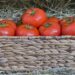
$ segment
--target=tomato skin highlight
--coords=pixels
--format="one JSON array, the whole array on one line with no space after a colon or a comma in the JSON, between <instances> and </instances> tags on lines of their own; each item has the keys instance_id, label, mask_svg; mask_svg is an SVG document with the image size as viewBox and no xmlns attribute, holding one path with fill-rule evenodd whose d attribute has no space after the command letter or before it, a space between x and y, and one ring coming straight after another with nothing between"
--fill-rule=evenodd
<instances>
[{"instance_id":1,"label":"tomato skin highlight","mask_svg":"<svg viewBox=\"0 0 75 75\"><path fill-rule=\"evenodd\" d=\"M10 27L6 28L0 28L0 36L15 36L15 30Z\"/></svg>"},{"instance_id":2,"label":"tomato skin highlight","mask_svg":"<svg viewBox=\"0 0 75 75\"><path fill-rule=\"evenodd\" d=\"M40 26L46 22L47 20L47 16L45 11L41 9L37 8L31 8L27 10L22 16L22 20L23 24L29 24L38 28Z\"/></svg>"},{"instance_id":3,"label":"tomato skin highlight","mask_svg":"<svg viewBox=\"0 0 75 75\"><path fill-rule=\"evenodd\" d=\"M42 36L60 36L61 34L61 28L59 24L58 23L50 22L49 23L49 19L44 25L40 26L39 30Z\"/></svg>"},{"instance_id":4,"label":"tomato skin highlight","mask_svg":"<svg viewBox=\"0 0 75 75\"><path fill-rule=\"evenodd\" d=\"M21 25L17 28L16 33L16 35L19 36L39 36L39 32L37 28L29 25Z\"/></svg>"}]
</instances>

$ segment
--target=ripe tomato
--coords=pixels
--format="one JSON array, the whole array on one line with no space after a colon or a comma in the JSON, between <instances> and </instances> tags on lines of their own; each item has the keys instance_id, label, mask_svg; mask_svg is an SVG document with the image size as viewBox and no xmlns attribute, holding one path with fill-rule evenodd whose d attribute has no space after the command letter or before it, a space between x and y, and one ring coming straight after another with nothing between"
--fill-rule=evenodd
<instances>
[{"instance_id":1,"label":"ripe tomato","mask_svg":"<svg viewBox=\"0 0 75 75\"><path fill-rule=\"evenodd\" d=\"M14 21L10 20L9 20L3 19L5 20L0 20L0 24L1 22L5 24L9 24L12 28L16 29L16 23Z\"/></svg>"},{"instance_id":2,"label":"ripe tomato","mask_svg":"<svg viewBox=\"0 0 75 75\"><path fill-rule=\"evenodd\" d=\"M22 17L22 21L24 24L28 24L32 25L36 27L38 27L46 22L47 18L47 16L45 12L41 9L37 8L33 8L29 9L24 13Z\"/></svg>"},{"instance_id":3,"label":"ripe tomato","mask_svg":"<svg viewBox=\"0 0 75 75\"><path fill-rule=\"evenodd\" d=\"M75 35L75 20L72 16L72 18L70 17L66 17L68 18L64 18L61 22L62 28L62 35Z\"/></svg>"},{"instance_id":4,"label":"ripe tomato","mask_svg":"<svg viewBox=\"0 0 75 75\"><path fill-rule=\"evenodd\" d=\"M59 24L58 23L50 22L49 21L44 24L45 25L40 26L39 30L42 36L60 36L61 32L61 29Z\"/></svg>"},{"instance_id":5,"label":"ripe tomato","mask_svg":"<svg viewBox=\"0 0 75 75\"><path fill-rule=\"evenodd\" d=\"M59 23L59 19L57 17L53 16L48 19L49 22Z\"/></svg>"},{"instance_id":6,"label":"ripe tomato","mask_svg":"<svg viewBox=\"0 0 75 75\"><path fill-rule=\"evenodd\" d=\"M16 35L19 36L39 36L39 32L36 27L28 25L21 25L17 28L16 33Z\"/></svg>"},{"instance_id":7,"label":"ripe tomato","mask_svg":"<svg viewBox=\"0 0 75 75\"><path fill-rule=\"evenodd\" d=\"M13 21L5 20L1 20L0 23L0 36L14 36L15 35L16 25Z\"/></svg>"}]
</instances>

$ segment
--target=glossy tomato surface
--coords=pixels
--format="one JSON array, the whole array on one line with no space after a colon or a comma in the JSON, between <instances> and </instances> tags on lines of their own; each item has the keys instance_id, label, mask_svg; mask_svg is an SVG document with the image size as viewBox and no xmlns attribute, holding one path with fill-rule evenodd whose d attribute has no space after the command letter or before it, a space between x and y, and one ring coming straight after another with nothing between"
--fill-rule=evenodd
<instances>
[{"instance_id":1,"label":"glossy tomato surface","mask_svg":"<svg viewBox=\"0 0 75 75\"><path fill-rule=\"evenodd\" d=\"M42 36L60 36L61 34L61 28L59 24L57 23L52 22L50 21L51 22L47 21L44 25L40 26L39 30Z\"/></svg>"},{"instance_id":2,"label":"glossy tomato surface","mask_svg":"<svg viewBox=\"0 0 75 75\"><path fill-rule=\"evenodd\" d=\"M28 24L32 25L36 27L38 27L46 22L47 18L46 12L44 10L37 8L31 8L29 9L24 13L22 17L22 21L24 24Z\"/></svg>"},{"instance_id":3,"label":"glossy tomato surface","mask_svg":"<svg viewBox=\"0 0 75 75\"><path fill-rule=\"evenodd\" d=\"M19 36L39 36L39 32L37 28L33 26L27 25L21 25L17 28L16 33L16 35Z\"/></svg>"},{"instance_id":4,"label":"glossy tomato surface","mask_svg":"<svg viewBox=\"0 0 75 75\"><path fill-rule=\"evenodd\" d=\"M16 29L16 25L13 21L9 20L0 20L0 36L14 36L15 34Z\"/></svg>"}]
</instances>

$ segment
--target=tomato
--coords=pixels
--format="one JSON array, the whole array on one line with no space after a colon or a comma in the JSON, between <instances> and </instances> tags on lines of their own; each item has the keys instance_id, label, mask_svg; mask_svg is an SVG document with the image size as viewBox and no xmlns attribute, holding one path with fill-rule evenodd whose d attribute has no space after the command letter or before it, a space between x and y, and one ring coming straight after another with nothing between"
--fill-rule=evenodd
<instances>
[{"instance_id":1,"label":"tomato","mask_svg":"<svg viewBox=\"0 0 75 75\"><path fill-rule=\"evenodd\" d=\"M61 29L59 24L58 23L50 22L49 21L47 22L43 25L39 27L39 30L42 36L60 36L61 32Z\"/></svg>"},{"instance_id":2,"label":"tomato","mask_svg":"<svg viewBox=\"0 0 75 75\"><path fill-rule=\"evenodd\" d=\"M37 28L33 26L29 25L21 25L17 28L16 33L16 35L19 36L39 36L39 32Z\"/></svg>"},{"instance_id":3,"label":"tomato","mask_svg":"<svg viewBox=\"0 0 75 75\"><path fill-rule=\"evenodd\" d=\"M35 8L30 8L32 9L28 9L22 16L22 21L24 24L28 24L32 25L36 27L38 27L46 22L47 18L47 16L45 12L46 11L41 10L43 9Z\"/></svg>"},{"instance_id":4,"label":"tomato","mask_svg":"<svg viewBox=\"0 0 75 75\"><path fill-rule=\"evenodd\" d=\"M59 23L59 21L60 21L57 17L53 16L49 18L48 19L49 22Z\"/></svg>"},{"instance_id":5,"label":"tomato","mask_svg":"<svg viewBox=\"0 0 75 75\"><path fill-rule=\"evenodd\" d=\"M16 23L14 21L10 20L3 19L5 20L0 20L0 22L7 24L9 24L12 28L16 29Z\"/></svg>"},{"instance_id":6,"label":"tomato","mask_svg":"<svg viewBox=\"0 0 75 75\"><path fill-rule=\"evenodd\" d=\"M0 36L14 36L15 35L16 25L13 21L5 20L1 20L0 23Z\"/></svg>"},{"instance_id":7,"label":"tomato","mask_svg":"<svg viewBox=\"0 0 75 75\"><path fill-rule=\"evenodd\" d=\"M61 23L62 27L62 35L75 35L75 19L70 17L69 17L62 19Z\"/></svg>"}]
</instances>

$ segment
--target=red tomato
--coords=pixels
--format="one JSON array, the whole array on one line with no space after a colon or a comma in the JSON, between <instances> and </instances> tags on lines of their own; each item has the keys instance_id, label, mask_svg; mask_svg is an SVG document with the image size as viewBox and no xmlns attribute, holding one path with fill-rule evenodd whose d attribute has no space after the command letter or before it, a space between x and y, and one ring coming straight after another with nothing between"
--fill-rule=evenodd
<instances>
[{"instance_id":1,"label":"red tomato","mask_svg":"<svg viewBox=\"0 0 75 75\"><path fill-rule=\"evenodd\" d=\"M73 17L71 18L72 17L68 17L66 18L61 21L62 29L62 35L75 35L75 19Z\"/></svg>"},{"instance_id":2,"label":"red tomato","mask_svg":"<svg viewBox=\"0 0 75 75\"><path fill-rule=\"evenodd\" d=\"M59 23L59 19L57 17L53 16L48 19L49 22Z\"/></svg>"},{"instance_id":3,"label":"red tomato","mask_svg":"<svg viewBox=\"0 0 75 75\"><path fill-rule=\"evenodd\" d=\"M61 29L59 24L58 23L50 22L49 21L44 24L45 25L40 26L39 30L42 36L60 36L61 32Z\"/></svg>"},{"instance_id":4,"label":"red tomato","mask_svg":"<svg viewBox=\"0 0 75 75\"><path fill-rule=\"evenodd\" d=\"M32 25L36 27L38 27L46 22L47 18L47 16L45 12L41 9L37 8L33 8L29 9L24 13L22 17L22 21L24 24L28 24Z\"/></svg>"},{"instance_id":5,"label":"red tomato","mask_svg":"<svg viewBox=\"0 0 75 75\"><path fill-rule=\"evenodd\" d=\"M16 29L16 23L14 21L10 20L9 20L3 19L5 20L0 20L0 24L2 21L2 23L9 24L9 26L10 26L15 29Z\"/></svg>"},{"instance_id":6,"label":"red tomato","mask_svg":"<svg viewBox=\"0 0 75 75\"><path fill-rule=\"evenodd\" d=\"M19 36L39 36L39 32L36 27L28 25L21 25L17 28L16 33L16 35Z\"/></svg>"},{"instance_id":7,"label":"red tomato","mask_svg":"<svg viewBox=\"0 0 75 75\"><path fill-rule=\"evenodd\" d=\"M1 20L0 23L0 36L14 36L15 35L16 25L13 21L5 20Z\"/></svg>"}]
</instances>

